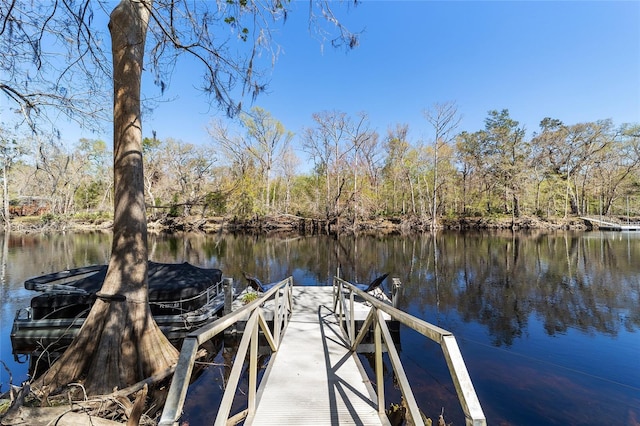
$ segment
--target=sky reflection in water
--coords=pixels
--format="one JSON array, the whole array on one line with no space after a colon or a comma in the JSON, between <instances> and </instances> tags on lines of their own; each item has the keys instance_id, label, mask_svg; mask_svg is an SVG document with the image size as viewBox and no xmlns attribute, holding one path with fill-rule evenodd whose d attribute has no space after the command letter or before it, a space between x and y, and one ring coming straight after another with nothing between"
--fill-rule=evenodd
<instances>
[{"instance_id":1,"label":"sky reflection in water","mask_svg":"<svg viewBox=\"0 0 640 426\"><path fill-rule=\"evenodd\" d=\"M508 425L536 424L635 425L640 421L640 338L640 262L640 237L626 233L528 233L441 233L435 238L430 235L414 237L384 236L355 238L216 236L196 234L150 236L151 259L160 262L187 262L204 267L219 267L243 288L242 269L268 283L293 275L296 285L327 285L339 266L342 278L365 284L384 271L404 283L398 307L455 334L489 423ZM8 335L16 308L27 306L30 295L21 285L28 277L74 267L106 262L111 243L109 234L69 234L56 236L12 236L3 240L2 311L1 358L12 371L14 384L26 378L26 365L14 362ZM401 327L401 356L417 397L427 415L435 420L443 408L447 422L465 424L439 345ZM221 397L223 367L215 365L206 368L193 384L184 417L194 424L213 418L215 401ZM393 389L393 376L387 359L387 402L400 397ZM2 391L7 390L8 374L2 371ZM213 364L223 364L224 358L220 353ZM391 282L389 278L382 286L389 292ZM368 369L367 355L360 356Z\"/></svg>"}]
</instances>

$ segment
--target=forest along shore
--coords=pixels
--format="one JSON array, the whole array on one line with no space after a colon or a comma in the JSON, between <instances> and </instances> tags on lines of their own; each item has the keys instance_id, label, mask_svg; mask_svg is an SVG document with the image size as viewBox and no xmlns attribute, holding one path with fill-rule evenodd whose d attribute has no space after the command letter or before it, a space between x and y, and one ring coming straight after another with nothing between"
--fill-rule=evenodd
<instances>
[{"instance_id":1,"label":"forest along shore","mask_svg":"<svg viewBox=\"0 0 640 426\"><path fill-rule=\"evenodd\" d=\"M431 231L431 219L411 216L362 220L355 222L336 219L331 220L310 218L287 214L265 216L258 216L248 219L240 219L233 217L206 217L198 216L176 217L167 216L157 219L149 219L148 224L149 232L202 232L206 233L227 232L273 233L288 232L299 234L327 234L346 235L356 233L395 234L407 234ZM478 217L444 218L438 220L437 229L448 230L592 230L592 225L577 217L541 219L537 217L524 216L515 218L509 217ZM109 218L51 218L44 220L40 217L18 218L11 222L11 231L18 232L102 231L111 232L112 222Z\"/></svg>"}]
</instances>

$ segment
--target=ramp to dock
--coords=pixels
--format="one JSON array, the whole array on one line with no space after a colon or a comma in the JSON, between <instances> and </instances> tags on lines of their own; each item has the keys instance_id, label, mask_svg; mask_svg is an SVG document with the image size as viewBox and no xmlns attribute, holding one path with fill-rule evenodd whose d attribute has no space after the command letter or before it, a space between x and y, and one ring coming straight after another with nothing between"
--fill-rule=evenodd
<instances>
[{"instance_id":1,"label":"ramp to dock","mask_svg":"<svg viewBox=\"0 0 640 426\"><path fill-rule=\"evenodd\" d=\"M255 415L247 417L245 425L335 425L342 424L375 425L388 424L385 417L378 414L375 392L364 372L356 354L349 351L332 308L332 287L293 287L293 312L279 348L263 377L257 395L257 405Z\"/></svg>"}]
</instances>

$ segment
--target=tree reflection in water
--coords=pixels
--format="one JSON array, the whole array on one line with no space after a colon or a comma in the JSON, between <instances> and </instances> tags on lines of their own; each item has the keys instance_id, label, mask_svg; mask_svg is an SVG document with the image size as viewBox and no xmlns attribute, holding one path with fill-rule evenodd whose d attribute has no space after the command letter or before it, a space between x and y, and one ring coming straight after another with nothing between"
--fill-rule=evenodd
<instances>
[{"instance_id":1,"label":"tree reflection in water","mask_svg":"<svg viewBox=\"0 0 640 426\"><path fill-rule=\"evenodd\" d=\"M454 310L466 321L474 321L486 326L495 346L510 345L525 332L532 314L543 322L546 332L551 336L575 328L587 333L595 333L616 336L621 328L632 332L640 327L640 300L638 288L639 267L632 262L626 246L622 247L608 239L585 238L580 234L547 235L501 234L441 234L435 238L417 239L414 258L416 264L403 280L405 284L404 293L406 303L418 306L437 306L441 310ZM441 253L436 264L429 261L429 252L436 240ZM636 242L635 252L640 248L640 239Z\"/></svg>"},{"instance_id":2,"label":"tree reflection in water","mask_svg":"<svg viewBox=\"0 0 640 426\"><path fill-rule=\"evenodd\" d=\"M444 232L415 236L380 235L355 237L210 235L200 234L150 235L150 257L157 262L189 262L200 267L218 267L242 287L245 283L241 271L248 271L266 284L292 275L296 285L329 285L339 267L342 278L366 284L382 273L390 273L382 288L389 294L392 278L399 278L403 286L397 307L455 333L490 424L638 424L640 417L640 373L637 362L640 357L640 262L640 233ZM19 235L4 239L2 258L3 341L7 341L13 312L29 302L21 283L28 277L105 261L111 243L108 233L50 235ZM401 355L417 395L431 418L436 418L444 406L447 422L465 424L438 346L401 327ZM209 419L224 380L219 367L204 372L195 382L185 412L185 418ZM1 359L9 364L17 381L23 380L22 374L3 342ZM387 370L388 387L393 389L393 374ZM207 397L196 394L199 387Z\"/></svg>"}]
</instances>

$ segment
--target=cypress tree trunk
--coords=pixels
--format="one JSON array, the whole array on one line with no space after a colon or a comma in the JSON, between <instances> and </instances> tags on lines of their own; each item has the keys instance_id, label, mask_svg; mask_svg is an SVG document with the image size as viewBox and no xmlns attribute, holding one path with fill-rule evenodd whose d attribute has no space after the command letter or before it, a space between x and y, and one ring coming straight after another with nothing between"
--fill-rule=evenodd
<instances>
[{"instance_id":1,"label":"cypress tree trunk","mask_svg":"<svg viewBox=\"0 0 640 426\"><path fill-rule=\"evenodd\" d=\"M44 386L45 393L53 392L60 387L77 380L84 382L89 394L111 393L115 387L124 388L169 367L177 358L177 351L162 333L152 317L148 303L147 260L147 233L144 194L140 93L145 41L152 1L122 0L112 13L109 24L112 40L114 91L114 171L115 201L112 251L106 278L98 297L77 337L63 355L37 383Z\"/></svg>"}]
</instances>

